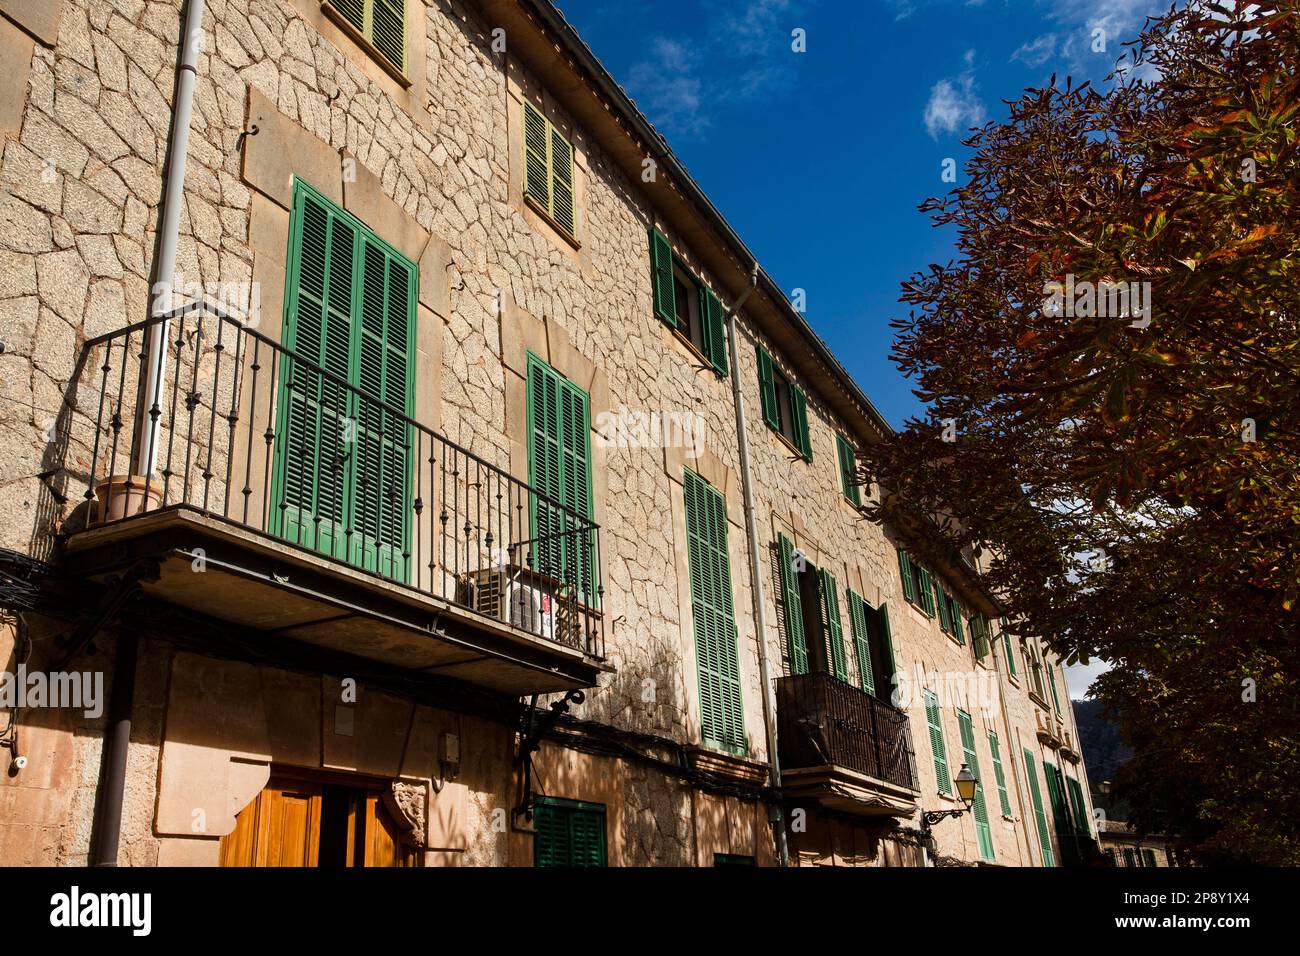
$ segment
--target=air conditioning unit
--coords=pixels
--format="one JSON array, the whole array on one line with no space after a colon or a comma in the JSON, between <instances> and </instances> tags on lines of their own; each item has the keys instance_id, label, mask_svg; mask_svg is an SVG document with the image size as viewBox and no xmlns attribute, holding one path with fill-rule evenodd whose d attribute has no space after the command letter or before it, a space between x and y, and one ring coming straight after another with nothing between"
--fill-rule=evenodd
<instances>
[{"instance_id":1,"label":"air conditioning unit","mask_svg":"<svg viewBox=\"0 0 1300 956\"><path fill-rule=\"evenodd\" d=\"M553 641L565 637L564 616L561 612L562 603L547 579L541 575L512 565L499 568L488 569L471 574L468 579L469 591L467 603L479 613L518 628L528 633Z\"/></svg>"}]
</instances>

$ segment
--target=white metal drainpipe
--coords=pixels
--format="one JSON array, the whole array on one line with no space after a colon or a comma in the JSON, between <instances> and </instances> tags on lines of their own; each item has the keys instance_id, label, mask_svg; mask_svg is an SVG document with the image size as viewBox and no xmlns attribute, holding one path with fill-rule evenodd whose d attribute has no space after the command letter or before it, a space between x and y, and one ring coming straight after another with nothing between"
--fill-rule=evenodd
<instances>
[{"instance_id":1,"label":"white metal drainpipe","mask_svg":"<svg viewBox=\"0 0 1300 956\"><path fill-rule=\"evenodd\" d=\"M763 698L771 786L779 793L782 785L778 749L774 694L767 650L767 633L757 521L753 501L743 397L740 381L736 315L758 286L758 265L755 261L751 275L750 285L730 308L727 315L733 397L737 425L743 501L745 514L754 610ZM789 861L783 807L780 817L776 822L775 831L779 865L787 868Z\"/></svg>"},{"instance_id":2,"label":"white metal drainpipe","mask_svg":"<svg viewBox=\"0 0 1300 956\"><path fill-rule=\"evenodd\" d=\"M168 161L158 247L151 278L151 317L165 315L172 310L179 230L198 56L203 44L202 26L205 9L205 0L188 0L172 112ZM138 438L134 465L135 473L147 479L151 477L156 466L159 425L171 320L165 319L149 329L146 347L147 363L136 432Z\"/></svg>"}]
</instances>

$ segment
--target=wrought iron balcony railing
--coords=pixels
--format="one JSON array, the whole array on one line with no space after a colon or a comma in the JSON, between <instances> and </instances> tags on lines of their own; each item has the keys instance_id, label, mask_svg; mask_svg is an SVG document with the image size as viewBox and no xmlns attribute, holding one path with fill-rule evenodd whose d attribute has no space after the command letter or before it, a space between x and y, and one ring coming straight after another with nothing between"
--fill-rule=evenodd
<instances>
[{"instance_id":1,"label":"wrought iron balcony railing","mask_svg":"<svg viewBox=\"0 0 1300 956\"><path fill-rule=\"evenodd\" d=\"M195 305L87 341L65 403L69 411L62 467L69 482L83 482L88 525L129 520L167 509L193 509L426 594L600 659L604 658L598 526L582 514L414 420L412 390L394 382L368 382L368 391L211 305ZM391 388L406 401L376 398ZM149 383L161 371L161 389Z\"/></svg>"},{"instance_id":2,"label":"wrought iron balcony railing","mask_svg":"<svg viewBox=\"0 0 1300 956\"><path fill-rule=\"evenodd\" d=\"M917 777L907 715L865 692L823 671L776 678L779 752L783 767L788 769L837 766L910 789L917 789Z\"/></svg>"}]
</instances>

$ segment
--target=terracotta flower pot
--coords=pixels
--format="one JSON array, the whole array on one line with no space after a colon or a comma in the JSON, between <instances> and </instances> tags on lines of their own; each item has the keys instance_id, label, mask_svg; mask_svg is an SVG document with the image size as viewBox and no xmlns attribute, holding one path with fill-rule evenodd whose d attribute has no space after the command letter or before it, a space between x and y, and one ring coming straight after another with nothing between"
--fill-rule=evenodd
<instances>
[{"instance_id":1,"label":"terracotta flower pot","mask_svg":"<svg viewBox=\"0 0 1300 956\"><path fill-rule=\"evenodd\" d=\"M109 476L96 486L89 524L94 527L158 509L162 498L163 488L159 481L137 475Z\"/></svg>"}]
</instances>

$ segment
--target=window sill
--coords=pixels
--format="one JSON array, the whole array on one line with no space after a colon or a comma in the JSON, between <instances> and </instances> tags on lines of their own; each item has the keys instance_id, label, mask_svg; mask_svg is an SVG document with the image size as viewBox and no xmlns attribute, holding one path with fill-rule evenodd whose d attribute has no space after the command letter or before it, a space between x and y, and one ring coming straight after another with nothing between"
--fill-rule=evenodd
<instances>
[{"instance_id":1,"label":"window sill","mask_svg":"<svg viewBox=\"0 0 1300 956\"><path fill-rule=\"evenodd\" d=\"M557 222L545 208L533 197L525 191L523 197L525 204L551 227L555 233L576 251L581 250L582 245L578 239Z\"/></svg>"},{"instance_id":2,"label":"window sill","mask_svg":"<svg viewBox=\"0 0 1300 956\"><path fill-rule=\"evenodd\" d=\"M798 460L808 463L804 455L793 443L788 437L768 424L767 427L770 433L776 437Z\"/></svg>"},{"instance_id":3,"label":"window sill","mask_svg":"<svg viewBox=\"0 0 1300 956\"><path fill-rule=\"evenodd\" d=\"M710 372L719 378L723 377L716 369L711 361L696 345L693 341L684 334L679 326L668 327L667 323L655 316L656 320L666 327L670 333L681 345L687 349L693 359L699 364L700 370Z\"/></svg>"},{"instance_id":4,"label":"window sill","mask_svg":"<svg viewBox=\"0 0 1300 956\"><path fill-rule=\"evenodd\" d=\"M350 22L326 0L322 4L322 10L332 22L351 37L363 51L367 53L382 69L404 88L410 89L412 81L400 68L396 66L358 31L354 25Z\"/></svg>"}]
</instances>

